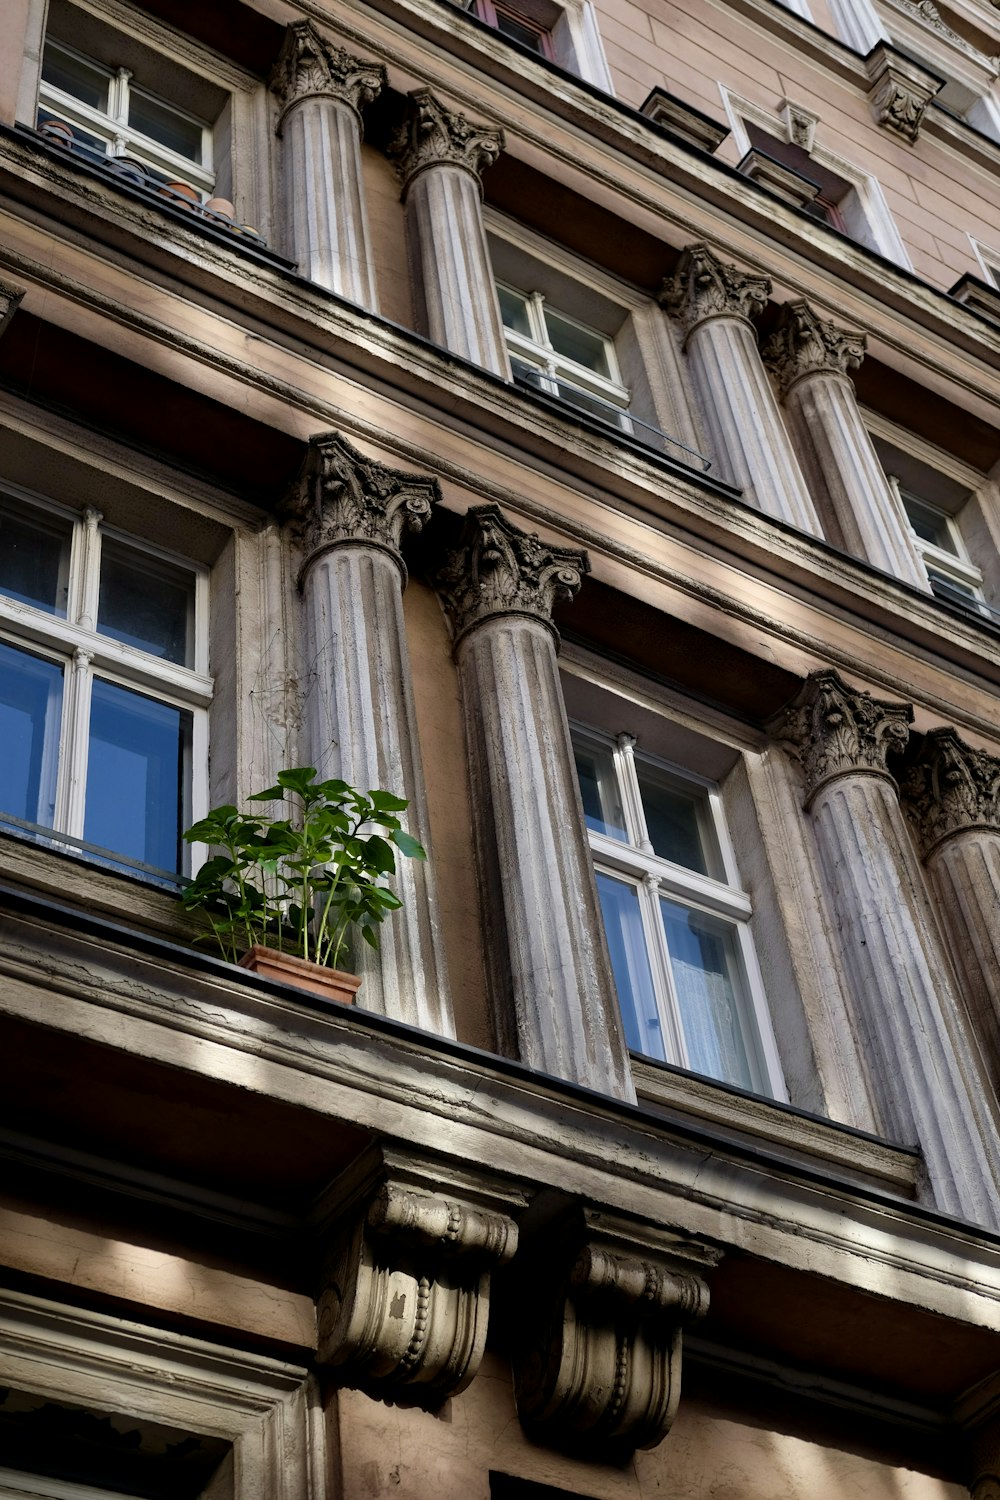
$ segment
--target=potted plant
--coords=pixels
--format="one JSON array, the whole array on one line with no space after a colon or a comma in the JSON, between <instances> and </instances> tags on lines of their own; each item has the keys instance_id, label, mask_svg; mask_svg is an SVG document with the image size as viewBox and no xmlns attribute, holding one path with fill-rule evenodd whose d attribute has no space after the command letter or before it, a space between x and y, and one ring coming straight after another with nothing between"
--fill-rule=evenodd
<instances>
[{"instance_id":1,"label":"potted plant","mask_svg":"<svg viewBox=\"0 0 1000 1500\"><path fill-rule=\"evenodd\" d=\"M354 933L377 949L379 924L403 903L389 886L397 855L425 859L423 846L403 830L397 815L407 807L407 801L385 790L359 791L342 780L316 781L316 769L308 767L279 772L276 785L250 796L249 802L283 802L289 814L279 818L226 805L216 808L184 833L186 842L207 844L216 850L181 894L185 909L205 911L224 957L260 973L350 1003L361 980L337 968Z\"/></svg>"}]
</instances>

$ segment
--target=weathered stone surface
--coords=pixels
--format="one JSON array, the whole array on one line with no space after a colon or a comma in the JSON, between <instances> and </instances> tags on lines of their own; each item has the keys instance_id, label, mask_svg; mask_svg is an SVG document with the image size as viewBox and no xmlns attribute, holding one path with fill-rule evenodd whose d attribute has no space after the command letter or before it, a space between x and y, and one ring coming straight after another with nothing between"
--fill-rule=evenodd
<instances>
[{"instance_id":1,"label":"weathered stone surface","mask_svg":"<svg viewBox=\"0 0 1000 1500\"><path fill-rule=\"evenodd\" d=\"M997 1121L982 1088L982 1060L966 1023L946 959L940 948L930 905L887 766L887 754L904 748L913 711L906 705L887 703L848 687L834 672L815 673L777 732L803 768L829 908L839 924L846 987L866 1049L886 1131L892 1139L920 1143L934 1200L940 1209L983 1224L1000 1224L1000 1180L992 1144Z\"/></svg>"},{"instance_id":2,"label":"weathered stone surface","mask_svg":"<svg viewBox=\"0 0 1000 1500\"><path fill-rule=\"evenodd\" d=\"M966 744L953 728L941 728L926 734L918 756L907 772L902 787L908 812L915 827L925 859L948 837L979 829L1000 835L1000 758Z\"/></svg>"},{"instance_id":3,"label":"weathered stone surface","mask_svg":"<svg viewBox=\"0 0 1000 1500\"><path fill-rule=\"evenodd\" d=\"M577 1206L526 1236L518 1284L518 1330L514 1350L515 1397L520 1420L531 1438L554 1445L620 1459L636 1448L652 1448L665 1437L675 1417L680 1395L682 1329L706 1313L710 1297L703 1275L721 1259L719 1251L686 1242L662 1229Z\"/></svg>"},{"instance_id":4,"label":"weathered stone surface","mask_svg":"<svg viewBox=\"0 0 1000 1500\"><path fill-rule=\"evenodd\" d=\"M378 298L363 182L361 155L362 125L360 110L385 87L386 73L382 65L370 63L328 43L308 21L291 24L270 85L282 105L277 129L281 139L281 199L286 249L304 276L360 305L377 312Z\"/></svg>"},{"instance_id":5,"label":"weathered stone surface","mask_svg":"<svg viewBox=\"0 0 1000 1500\"><path fill-rule=\"evenodd\" d=\"M918 138L926 106L940 89L942 80L910 58L896 51L890 44L879 43L866 59L871 85L868 96L874 117L878 123L910 144L915 143Z\"/></svg>"},{"instance_id":6,"label":"weathered stone surface","mask_svg":"<svg viewBox=\"0 0 1000 1500\"><path fill-rule=\"evenodd\" d=\"M491 1002L504 1045L532 1067L629 1100L635 1097L600 916L558 672L554 630L548 613L558 592L571 598L588 566L584 554L549 547L512 526L494 505L470 511L461 548L443 565L440 588L455 630L471 774L477 866L486 916L487 976Z\"/></svg>"},{"instance_id":7,"label":"weathered stone surface","mask_svg":"<svg viewBox=\"0 0 1000 1500\"><path fill-rule=\"evenodd\" d=\"M427 88L410 93L407 119L396 129L386 152L395 165L406 191L417 174L431 167L445 165L462 168L478 180L479 174L494 162L504 147L503 131L471 121L463 114L448 110Z\"/></svg>"},{"instance_id":8,"label":"weathered stone surface","mask_svg":"<svg viewBox=\"0 0 1000 1500\"><path fill-rule=\"evenodd\" d=\"M926 572L890 488L859 409L850 371L859 367L864 357L865 336L818 317L805 300L784 305L776 328L762 354L776 378L796 447L828 535L852 554L924 591L929 591Z\"/></svg>"},{"instance_id":9,"label":"weathered stone surface","mask_svg":"<svg viewBox=\"0 0 1000 1500\"><path fill-rule=\"evenodd\" d=\"M405 827L428 848L430 831L402 606L405 570L399 550L403 530L419 530L440 496L435 480L390 469L360 454L338 434L315 439L301 481L287 508L305 557L300 576L306 615L307 659L303 682L311 760L324 776L341 778L362 789L384 788L408 799ZM363 980L357 1004L443 1035L454 1035L455 1025L438 914L434 860L398 859L394 888L404 904L382 926L378 952L359 943L351 961Z\"/></svg>"},{"instance_id":10,"label":"weathered stone surface","mask_svg":"<svg viewBox=\"0 0 1000 1500\"><path fill-rule=\"evenodd\" d=\"M433 1409L465 1388L475 1376L485 1349L492 1271L512 1259L518 1245L518 1229L499 1201L495 1207L483 1206L489 1189L480 1181L474 1202L455 1181L441 1189L435 1171L397 1155L374 1154L334 1187L323 1208L327 1246L318 1301L318 1361L335 1369L339 1380L370 1395Z\"/></svg>"},{"instance_id":11,"label":"weathered stone surface","mask_svg":"<svg viewBox=\"0 0 1000 1500\"><path fill-rule=\"evenodd\" d=\"M681 323L686 335L707 319L717 317L750 319L765 309L771 290L771 283L768 277L743 271L732 263L722 261L704 242L685 247L674 276L664 282L659 295L660 304Z\"/></svg>"}]
</instances>

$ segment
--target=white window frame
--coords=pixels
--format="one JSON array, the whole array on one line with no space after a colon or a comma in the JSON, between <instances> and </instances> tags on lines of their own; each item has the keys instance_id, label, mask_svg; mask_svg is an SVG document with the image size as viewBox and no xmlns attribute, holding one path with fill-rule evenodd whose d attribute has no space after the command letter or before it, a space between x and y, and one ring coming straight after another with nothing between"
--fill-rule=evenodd
<instances>
[{"instance_id":1,"label":"white window frame","mask_svg":"<svg viewBox=\"0 0 1000 1500\"><path fill-rule=\"evenodd\" d=\"M64 666L53 833L82 841L84 832L91 696L95 677L192 713L190 805L192 823L208 812L208 714L213 694L213 680L208 672L209 634L209 569L105 523L99 511L89 506L77 512L22 487L2 482L0 496L23 501L35 512L54 516L72 525L66 617L60 617L0 593L0 641ZM105 536L191 573L195 581L193 667L180 666L104 635L96 630L101 548ZM127 871L134 863L109 850L109 866ZM204 859L204 851L192 851L188 857L191 874Z\"/></svg>"},{"instance_id":2,"label":"white window frame","mask_svg":"<svg viewBox=\"0 0 1000 1500\"><path fill-rule=\"evenodd\" d=\"M550 341L546 317L546 296L538 291L530 291L498 281L498 289L506 291L523 300L531 330L529 337L504 325L504 335L509 357L531 365L540 372L543 390L561 399L560 382L588 396L593 396L618 410L620 424L624 430L631 430L628 411L632 395L621 379L613 339L555 307L551 311L569 324L601 342L610 374L607 378L557 352Z\"/></svg>"},{"instance_id":3,"label":"white window frame","mask_svg":"<svg viewBox=\"0 0 1000 1500\"><path fill-rule=\"evenodd\" d=\"M550 37L554 60L558 66L613 96L615 92L611 73L603 47L595 7L591 0L553 0L540 6L525 5L524 10L535 18L535 12L549 13L551 18L541 20ZM473 0L454 0L463 9L473 8ZM511 0L513 8L517 8L516 0Z\"/></svg>"},{"instance_id":4,"label":"white window frame","mask_svg":"<svg viewBox=\"0 0 1000 1500\"><path fill-rule=\"evenodd\" d=\"M910 272L913 267L881 186L876 178L845 158L823 146L814 143L810 155L815 162L848 182L857 200L857 207L873 242L871 248ZM720 84L719 90L732 133L734 145L740 159L753 147L746 124L753 124L776 139L791 142L788 118L775 115ZM855 234L856 243L863 243Z\"/></svg>"},{"instance_id":5,"label":"white window frame","mask_svg":"<svg viewBox=\"0 0 1000 1500\"><path fill-rule=\"evenodd\" d=\"M575 742L602 750L611 755L625 827L626 841L590 829L586 830L596 870L625 881L636 890L657 1010L654 1031L662 1039L666 1062L692 1069L682 1029L668 947L659 906L661 896L728 922L735 936L747 1011L744 1042L754 1077L754 1091L787 1103L787 1093L762 978L749 924L753 913L749 896L742 890L718 784L664 759L636 751L636 738L626 731L613 736L577 721L570 721ZM725 880L717 880L671 862L654 853L647 831L639 781L637 761L701 790L722 863Z\"/></svg>"},{"instance_id":6,"label":"white window frame","mask_svg":"<svg viewBox=\"0 0 1000 1500\"><path fill-rule=\"evenodd\" d=\"M900 507L915 547L923 562L933 592L933 578L937 576L958 586L964 598L946 600L958 605L962 604L987 616L993 613L985 602L982 571L972 563L959 527L951 515L922 496L903 487L897 477L890 473L886 477ZM941 547L919 536L910 519L906 503L909 498L922 509L932 514L940 523L951 544L950 548Z\"/></svg>"},{"instance_id":7,"label":"white window frame","mask_svg":"<svg viewBox=\"0 0 1000 1500\"><path fill-rule=\"evenodd\" d=\"M113 69L56 39L46 39L46 50L53 49L103 75L108 81L108 106L106 114L42 79L39 84L39 107L105 141L109 158L130 157L173 179L181 179L199 190L205 198L212 196L215 182L212 126L133 79L134 75L125 67ZM129 125L129 106L133 93L149 98L178 117L198 127L201 134L201 159L197 161L173 151Z\"/></svg>"},{"instance_id":8,"label":"white window frame","mask_svg":"<svg viewBox=\"0 0 1000 1500\"><path fill-rule=\"evenodd\" d=\"M969 234L968 237L985 282L1000 291L1000 250L987 245Z\"/></svg>"}]
</instances>

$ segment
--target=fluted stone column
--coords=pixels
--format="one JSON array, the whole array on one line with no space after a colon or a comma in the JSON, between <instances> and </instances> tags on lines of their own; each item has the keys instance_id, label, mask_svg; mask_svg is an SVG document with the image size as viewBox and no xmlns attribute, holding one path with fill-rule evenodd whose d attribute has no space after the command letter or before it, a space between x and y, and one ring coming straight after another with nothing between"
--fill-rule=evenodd
<instances>
[{"instance_id":1,"label":"fluted stone column","mask_svg":"<svg viewBox=\"0 0 1000 1500\"><path fill-rule=\"evenodd\" d=\"M488 977L493 1007L504 1043L531 1067L628 1100L635 1097L598 903L557 666L557 636L550 616L555 600L573 598L589 565L585 553L545 545L508 522L496 505L486 505L469 511L460 548L447 560L437 582L455 633L455 654L461 681L471 777L477 859L486 923Z\"/></svg>"},{"instance_id":2,"label":"fluted stone column","mask_svg":"<svg viewBox=\"0 0 1000 1500\"><path fill-rule=\"evenodd\" d=\"M277 128L281 141L281 196L286 250L304 276L360 305L377 312L378 300L362 173L361 146L363 131L360 109L376 97L386 83L385 67L358 58L325 40L309 20L290 24L270 85L282 106Z\"/></svg>"},{"instance_id":3,"label":"fluted stone column","mask_svg":"<svg viewBox=\"0 0 1000 1500\"><path fill-rule=\"evenodd\" d=\"M306 704L309 741L314 762L323 776L341 778L363 790L383 788L409 799L405 828L428 847L429 827L402 607L406 572L400 552L402 533L420 530L440 496L435 480L393 470L364 457L338 434L314 438L301 483L287 507L305 558L300 577L307 619ZM399 859L394 887L404 905L381 926L379 953L360 943L351 958L363 980L357 1004L443 1035L455 1035L445 960L437 921L434 862Z\"/></svg>"},{"instance_id":4,"label":"fluted stone column","mask_svg":"<svg viewBox=\"0 0 1000 1500\"><path fill-rule=\"evenodd\" d=\"M887 756L906 747L912 713L909 705L880 701L845 684L835 671L813 673L776 732L802 766L831 913L839 926L846 985L869 1057L885 1128L893 1139L920 1144L934 1200L939 1209L993 1228L1000 1224L1000 1186L995 1113L982 1094L980 1060L968 1033L950 974L940 949L920 871L887 767Z\"/></svg>"},{"instance_id":5,"label":"fluted stone column","mask_svg":"<svg viewBox=\"0 0 1000 1500\"><path fill-rule=\"evenodd\" d=\"M664 309L678 320L685 334L685 349L705 420L710 448L721 476L744 491L744 497L761 510L810 533L822 534L822 529L761 360L751 318L765 307L772 285L766 277L746 273L720 259L703 243L684 250L675 276L663 283L659 299Z\"/></svg>"},{"instance_id":6,"label":"fluted stone column","mask_svg":"<svg viewBox=\"0 0 1000 1500\"><path fill-rule=\"evenodd\" d=\"M776 377L795 444L820 512L832 539L840 541L848 552L912 585L928 591L927 575L889 487L858 406L855 389L847 372L860 366L865 353L865 337L819 318L804 300L784 305L777 326L762 353Z\"/></svg>"},{"instance_id":7,"label":"fluted stone column","mask_svg":"<svg viewBox=\"0 0 1000 1500\"><path fill-rule=\"evenodd\" d=\"M416 294L422 304L423 324L430 339L464 358L508 379L510 374L482 214L480 173L495 161L503 147L503 132L470 122L464 115L448 111L426 88L409 95L409 113L387 148L402 181Z\"/></svg>"},{"instance_id":8,"label":"fluted stone column","mask_svg":"<svg viewBox=\"0 0 1000 1500\"><path fill-rule=\"evenodd\" d=\"M919 756L903 782L904 804L911 818L961 982L964 1000L991 1070L995 1090L1000 1094L1000 759L966 744L952 728L941 728L927 734Z\"/></svg>"}]
</instances>

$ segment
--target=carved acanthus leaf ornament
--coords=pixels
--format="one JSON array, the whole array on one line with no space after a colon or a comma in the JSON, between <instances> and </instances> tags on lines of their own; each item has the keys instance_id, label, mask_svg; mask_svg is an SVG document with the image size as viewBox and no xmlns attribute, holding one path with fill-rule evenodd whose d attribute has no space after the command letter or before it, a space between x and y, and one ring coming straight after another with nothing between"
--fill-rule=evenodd
<instances>
[{"instance_id":1,"label":"carved acanthus leaf ornament","mask_svg":"<svg viewBox=\"0 0 1000 1500\"><path fill-rule=\"evenodd\" d=\"M477 624L499 615L529 615L553 630L551 620L555 601L573 599L591 565L585 552L546 545L535 535L524 532L507 520L498 506L492 504L472 508L467 515L460 547L450 556L436 578L437 588L452 623L456 640Z\"/></svg>"},{"instance_id":2,"label":"carved acanthus leaf ornament","mask_svg":"<svg viewBox=\"0 0 1000 1500\"><path fill-rule=\"evenodd\" d=\"M771 291L771 282L767 277L742 271L734 264L722 261L705 243L697 243L683 250L675 275L664 281L659 294L659 301L666 311L678 319L686 335L703 322L714 317L737 317L748 321L764 309Z\"/></svg>"},{"instance_id":3,"label":"carved acanthus leaf ornament","mask_svg":"<svg viewBox=\"0 0 1000 1500\"><path fill-rule=\"evenodd\" d=\"M943 728L927 733L919 755L901 782L905 806L917 833L925 858L946 839L965 831L984 830L1000 833L1000 758L966 744L953 728Z\"/></svg>"},{"instance_id":4,"label":"carved acanthus leaf ornament","mask_svg":"<svg viewBox=\"0 0 1000 1500\"><path fill-rule=\"evenodd\" d=\"M762 357L775 374L782 396L801 377L818 372L841 375L859 367L863 360L866 346L866 335L841 328L831 321L819 318L804 299L783 306L775 329L762 350Z\"/></svg>"},{"instance_id":5,"label":"carved acanthus leaf ornament","mask_svg":"<svg viewBox=\"0 0 1000 1500\"><path fill-rule=\"evenodd\" d=\"M310 21L299 21L288 26L283 45L272 74L270 86L282 106L282 116L292 107L308 97L330 97L348 104L358 113L375 99L388 82L385 66L361 59L325 39Z\"/></svg>"},{"instance_id":6,"label":"carved acanthus leaf ornament","mask_svg":"<svg viewBox=\"0 0 1000 1500\"><path fill-rule=\"evenodd\" d=\"M406 1171L397 1177L378 1170L348 1205L339 1206L331 1218L331 1233L318 1305L318 1361L336 1370L340 1381L373 1397L433 1409L465 1388L476 1375L484 1353L489 1310L491 1271L512 1259L517 1247L517 1226L507 1215L466 1201L458 1192L437 1193L414 1187Z\"/></svg>"},{"instance_id":7,"label":"carved acanthus leaf ornament","mask_svg":"<svg viewBox=\"0 0 1000 1500\"><path fill-rule=\"evenodd\" d=\"M403 532L419 532L442 496L436 479L395 470L364 456L339 434L327 434L314 438L297 485L284 504L284 517L291 523L304 556L304 569L320 554L336 546L353 544L379 547L390 554L402 570L403 564L400 549Z\"/></svg>"},{"instance_id":8,"label":"carved acanthus leaf ornament","mask_svg":"<svg viewBox=\"0 0 1000 1500\"><path fill-rule=\"evenodd\" d=\"M875 699L871 694L848 686L835 671L824 670L811 674L797 698L773 730L776 739L798 760L807 781L807 806L822 786L837 777L854 774L873 774L888 777L887 755L905 750L913 717L912 706Z\"/></svg>"},{"instance_id":9,"label":"carved acanthus leaf ornament","mask_svg":"<svg viewBox=\"0 0 1000 1500\"><path fill-rule=\"evenodd\" d=\"M395 166L405 189L416 174L435 165L450 165L464 168L478 179L481 172L493 164L503 149L503 131L470 121L464 114L449 111L427 88L410 93L407 117L391 136L386 153Z\"/></svg>"}]
</instances>

